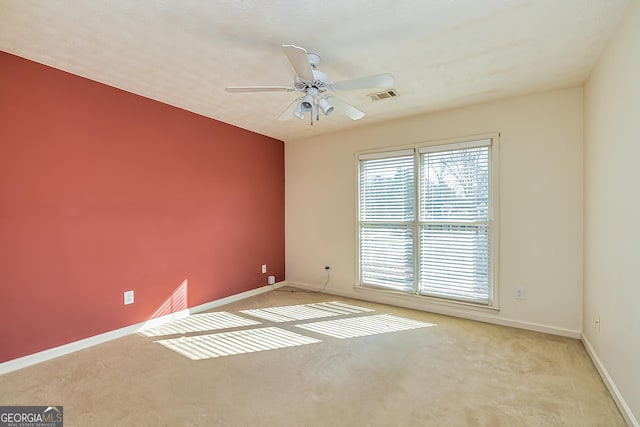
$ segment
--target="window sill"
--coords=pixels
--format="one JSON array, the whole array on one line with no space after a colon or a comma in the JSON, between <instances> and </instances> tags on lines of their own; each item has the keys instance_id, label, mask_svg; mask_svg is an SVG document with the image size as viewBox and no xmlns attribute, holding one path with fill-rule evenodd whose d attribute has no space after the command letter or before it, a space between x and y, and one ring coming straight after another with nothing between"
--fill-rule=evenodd
<instances>
[{"instance_id":1,"label":"window sill","mask_svg":"<svg viewBox=\"0 0 640 427\"><path fill-rule=\"evenodd\" d=\"M459 309L479 312L492 313L500 312L500 308L497 304L493 305L486 305L454 300L448 300L424 295L414 294L408 294L404 292L384 289L379 289L356 285L354 288L355 292L363 295L370 294L380 296L387 296L393 298L398 298L405 301L415 303L424 303L431 306L452 309ZM428 311L428 306L423 308Z\"/></svg>"}]
</instances>

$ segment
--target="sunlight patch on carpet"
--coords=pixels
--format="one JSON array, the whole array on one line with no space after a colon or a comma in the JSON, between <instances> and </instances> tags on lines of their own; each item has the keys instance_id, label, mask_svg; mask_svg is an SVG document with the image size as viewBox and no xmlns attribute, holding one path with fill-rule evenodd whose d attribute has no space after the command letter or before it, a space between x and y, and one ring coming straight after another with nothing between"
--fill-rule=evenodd
<instances>
[{"instance_id":1,"label":"sunlight patch on carpet","mask_svg":"<svg viewBox=\"0 0 640 427\"><path fill-rule=\"evenodd\" d=\"M178 334L183 334L193 332L211 331L239 327L257 325L262 323L251 319L247 319L227 312L214 312L212 313L201 313L170 321L159 326L141 330L140 333L148 337Z\"/></svg>"},{"instance_id":2,"label":"sunlight patch on carpet","mask_svg":"<svg viewBox=\"0 0 640 427\"><path fill-rule=\"evenodd\" d=\"M365 316L332 320L295 325L297 327L336 338L343 339L394 332L402 331L435 326L434 324L417 321L388 314Z\"/></svg>"},{"instance_id":3,"label":"sunlight patch on carpet","mask_svg":"<svg viewBox=\"0 0 640 427\"><path fill-rule=\"evenodd\" d=\"M259 309L241 310L240 312L248 315L275 322L284 322L300 320L305 320L351 314L370 312L375 310L347 304L337 301L330 302L314 303L288 306L272 307Z\"/></svg>"},{"instance_id":4,"label":"sunlight patch on carpet","mask_svg":"<svg viewBox=\"0 0 640 427\"><path fill-rule=\"evenodd\" d=\"M192 360L199 360L233 355L292 347L322 342L319 340L301 335L275 327L263 328L178 338L174 339L160 340L156 342Z\"/></svg>"}]
</instances>

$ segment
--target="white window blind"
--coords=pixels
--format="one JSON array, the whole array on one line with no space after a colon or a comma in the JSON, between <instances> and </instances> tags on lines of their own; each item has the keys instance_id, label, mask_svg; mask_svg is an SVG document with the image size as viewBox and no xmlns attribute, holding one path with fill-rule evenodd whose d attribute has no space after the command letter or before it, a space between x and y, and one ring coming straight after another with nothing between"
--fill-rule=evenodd
<instances>
[{"instance_id":1,"label":"white window blind","mask_svg":"<svg viewBox=\"0 0 640 427\"><path fill-rule=\"evenodd\" d=\"M490 305L492 301L492 271L491 236L492 232L491 185L491 138L436 146L421 147L417 153L413 150L359 155L359 249L360 285Z\"/></svg>"},{"instance_id":2,"label":"white window blind","mask_svg":"<svg viewBox=\"0 0 640 427\"><path fill-rule=\"evenodd\" d=\"M420 238L420 293L488 304L491 298L490 255L490 148L488 140L486 145L445 151L426 152L421 154Z\"/></svg>"},{"instance_id":3,"label":"white window blind","mask_svg":"<svg viewBox=\"0 0 640 427\"><path fill-rule=\"evenodd\" d=\"M385 158L373 158L361 157L359 163L359 229L360 271L361 283L365 285L403 291L411 291L415 290L414 272L415 258L414 249L415 193L415 162L413 153Z\"/></svg>"}]
</instances>

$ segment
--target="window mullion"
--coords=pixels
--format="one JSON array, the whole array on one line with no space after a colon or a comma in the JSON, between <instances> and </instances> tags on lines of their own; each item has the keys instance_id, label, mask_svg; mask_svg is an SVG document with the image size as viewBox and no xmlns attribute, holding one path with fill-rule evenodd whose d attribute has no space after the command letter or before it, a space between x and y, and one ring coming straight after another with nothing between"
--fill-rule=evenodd
<instances>
[{"instance_id":1,"label":"window mullion","mask_svg":"<svg viewBox=\"0 0 640 427\"><path fill-rule=\"evenodd\" d=\"M421 209L421 201L422 197L421 192L422 172L420 164L420 154L416 151L414 158L414 174L415 178L414 183L414 209L413 228L414 232L413 236L414 252L414 293L419 296L420 290L420 261L421 257L420 250L420 229Z\"/></svg>"}]
</instances>

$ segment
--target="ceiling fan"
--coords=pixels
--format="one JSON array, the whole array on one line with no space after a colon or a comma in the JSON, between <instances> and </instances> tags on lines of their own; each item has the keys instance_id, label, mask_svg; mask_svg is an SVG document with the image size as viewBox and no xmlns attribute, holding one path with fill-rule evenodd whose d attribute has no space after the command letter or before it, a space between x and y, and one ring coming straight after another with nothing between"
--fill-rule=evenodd
<instances>
[{"instance_id":1,"label":"ceiling fan","mask_svg":"<svg viewBox=\"0 0 640 427\"><path fill-rule=\"evenodd\" d=\"M384 88L392 86L394 82L393 76L389 74L380 74L359 78L332 82L326 74L316 69L320 61L320 56L308 52L303 48L292 45L282 45L283 49L295 72L293 87L279 86L236 86L224 88L228 92L236 93L241 92L291 92L295 91L302 92L304 95L294 100L277 119L283 121L288 120L294 116L302 120L308 111L311 117L311 125L320 118L319 110L327 117L336 109L353 120L361 119L365 113L337 97L326 93L330 92L371 88Z\"/></svg>"}]
</instances>

